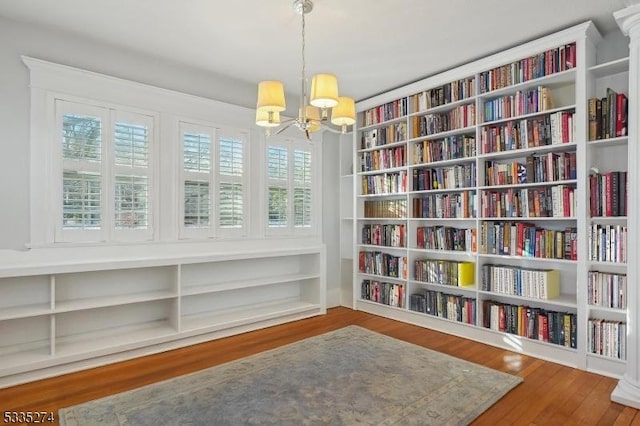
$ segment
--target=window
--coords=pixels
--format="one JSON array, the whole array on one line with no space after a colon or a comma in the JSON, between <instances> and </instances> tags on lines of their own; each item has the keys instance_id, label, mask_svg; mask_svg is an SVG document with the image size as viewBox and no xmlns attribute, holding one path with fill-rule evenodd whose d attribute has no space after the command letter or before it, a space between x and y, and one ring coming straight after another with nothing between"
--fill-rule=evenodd
<instances>
[{"instance_id":1,"label":"window","mask_svg":"<svg viewBox=\"0 0 640 426\"><path fill-rule=\"evenodd\" d=\"M267 144L267 189L268 233L309 233L313 227L313 221L312 158L314 147L309 141L301 141L288 140L275 143Z\"/></svg>"},{"instance_id":2,"label":"window","mask_svg":"<svg viewBox=\"0 0 640 426\"><path fill-rule=\"evenodd\" d=\"M58 174L61 184L60 195L62 199L56 227L55 241L95 241L146 240L151 238L153 230L152 224L151 191L152 185L151 152L154 118L147 115L57 100L56 107L58 142L56 146L62 160Z\"/></svg>"},{"instance_id":3,"label":"window","mask_svg":"<svg viewBox=\"0 0 640 426\"><path fill-rule=\"evenodd\" d=\"M183 210L180 238L206 238L210 237L243 234L245 229L246 183L245 162L246 134L240 132L208 126L182 122L180 126L180 135L182 143L181 168L181 203Z\"/></svg>"}]
</instances>

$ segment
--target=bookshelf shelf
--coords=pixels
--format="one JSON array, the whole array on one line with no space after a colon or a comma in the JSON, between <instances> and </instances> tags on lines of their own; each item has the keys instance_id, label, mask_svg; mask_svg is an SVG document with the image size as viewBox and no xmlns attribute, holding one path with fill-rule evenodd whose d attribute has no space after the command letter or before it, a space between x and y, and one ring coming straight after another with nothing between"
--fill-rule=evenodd
<instances>
[{"instance_id":1,"label":"bookshelf shelf","mask_svg":"<svg viewBox=\"0 0 640 426\"><path fill-rule=\"evenodd\" d=\"M384 127L394 124L406 121L406 115L404 115L399 117L388 120L373 124L364 126L359 129L359 130L363 131L367 131Z\"/></svg>"},{"instance_id":2,"label":"bookshelf shelf","mask_svg":"<svg viewBox=\"0 0 640 426\"><path fill-rule=\"evenodd\" d=\"M589 67L588 70L595 78L605 77L621 73L628 73L629 67L629 57L625 57L614 60Z\"/></svg>"},{"instance_id":3,"label":"bookshelf shelf","mask_svg":"<svg viewBox=\"0 0 640 426\"><path fill-rule=\"evenodd\" d=\"M399 147L400 146L404 146L406 143L405 139L400 141L392 142L380 145L374 146L371 147L358 149L357 153L359 154L367 152L377 151L389 148Z\"/></svg>"},{"instance_id":4,"label":"bookshelf shelf","mask_svg":"<svg viewBox=\"0 0 640 426\"><path fill-rule=\"evenodd\" d=\"M149 341L155 341L170 337L177 332L166 320L158 320L156 321L150 321L129 326L124 326L101 330L93 330L89 332L59 337L57 337L55 345L55 355L58 357L64 357L107 350L115 346L131 348L149 345Z\"/></svg>"},{"instance_id":5,"label":"bookshelf shelf","mask_svg":"<svg viewBox=\"0 0 640 426\"><path fill-rule=\"evenodd\" d=\"M315 279L320 279L319 274L295 274L291 275L284 275L245 280L227 281L220 283L208 284L204 284L183 285L182 296L188 296L211 293L222 292L244 288L248 288L266 286L277 284Z\"/></svg>"},{"instance_id":6,"label":"bookshelf shelf","mask_svg":"<svg viewBox=\"0 0 640 426\"><path fill-rule=\"evenodd\" d=\"M56 301L54 312L59 313L100 308L114 306L149 302L158 300L173 299L177 298L177 294L169 291L151 291L151 292L112 296L88 298L84 298L75 300L70 300Z\"/></svg>"},{"instance_id":7,"label":"bookshelf shelf","mask_svg":"<svg viewBox=\"0 0 640 426\"><path fill-rule=\"evenodd\" d=\"M602 148L616 146L623 146L628 144L628 136L622 136L620 137L588 141L588 146L595 148Z\"/></svg>"},{"instance_id":8,"label":"bookshelf shelf","mask_svg":"<svg viewBox=\"0 0 640 426\"><path fill-rule=\"evenodd\" d=\"M536 117L546 115L548 115L559 112L565 112L570 111L575 109L575 104L540 111L506 118L488 121L484 121L479 125L482 127L506 123L513 121L518 121Z\"/></svg>"},{"instance_id":9,"label":"bookshelf shelf","mask_svg":"<svg viewBox=\"0 0 640 426\"><path fill-rule=\"evenodd\" d=\"M477 155L479 160L500 159L523 158L527 156L552 152L567 152L574 151L578 143L573 142L569 143L557 144L538 146L520 149L495 152Z\"/></svg>"},{"instance_id":10,"label":"bookshelf shelf","mask_svg":"<svg viewBox=\"0 0 640 426\"><path fill-rule=\"evenodd\" d=\"M455 218L428 218L416 217L413 217L406 219L403 219L412 222L460 222L474 224L477 219L472 217L464 218L465 217Z\"/></svg>"},{"instance_id":11,"label":"bookshelf shelf","mask_svg":"<svg viewBox=\"0 0 640 426\"><path fill-rule=\"evenodd\" d=\"M370 194L361 194L356 197L363 198L391 198L406 197L407 193L408 192L398 192L396 193L392 193Z\"/></svg>"},{"instance_id":12,"label":"bookshelf shelf","mask_svg":"<svg viewBox=\"0 0 640 426\"><path fill-rule=\"evenodd\" d=\"M478 96L479 99L492 98L507 94L513 93L519 90L524 90L540 86L559 86L576 84L575 83L577 73L576 68L558 72L548 75L533 79L520 83L515 84L502 88L487 92L481 93Z\"/></svg>"},{"instance_id":13,"label":"bookshelf shelf","mask_svg":"<svg viewBox=\"0 0 640 426\"><path fill-rule=\"evenodd\" d=\"M573 185L574 186L577 184L577 180L573 179L568 180L548 181L529 183L510 184L500 185L495 185L479 186L477 190L495 190L515 188L530 188L552 186L566 185L569 186Z\"/></svg>"},{"instance_id":14,"label":"bookshelf shelf","mask_svg":"<svg viewBox=\"0 0 640 426\"><path fill-rule=\"evenodd\" d=\"M387 222L391 223L398 222L403 222L407 220L406 218L394 218L374 217L359 217L355 220L359 221L368 222L372 221L381 222Z\"/></svg>"},{"instance_id":15,"label":"bookshelf shelf","mask_svg":"<svg viewBox=\"0 0 640 426\"><path fill-rule=\"evenodd\" d=\"M420 142L426 140L438 139L451 136L470 134L474 135L476 132L477 125L473 125L451 130L412 138L407 141L409 143L413 143Z\"/></svg>"},{"instance_id":16,"label":"bookshelf shelf","mask_svg":"<svg viewBox=\"0 0 640 426\"><path fill-rule=\"evenodd\" d=\"M547 258L537 257L515 256L504 255L479 253L477 256L481 258L493 259L512 260L528 260L533 261L537 263L548 263L569 264L576 265L578 261L574 260L564 259Z\"/></svg>"},{"instance_id":17,"label":"bookshelf shelf","mask_svg":"<svg viewBox=\"0 0 640 426\"><path fill-rule=\"evenodd\" d=\"M613 308L589 304L588 306L590 311L592 312L599 313L605 313L617 315L625 315L626 313L626 309L620 308Z\"/></svg>"},{"instance_id":18,"label":"bookshelf shelf","mask_svg":"<svg viewBox=\"0 0 640 426\"><path fill-rule=\"evenodd\" d=\"M477 97L472 95L471 97L458 100L423 110L416 111L409 114L408 117L417 117L426 115L431 114L444 112L449 111L459 106L463 105L474 104Z\"/></svg>"},{"instance_id":19,"label":"bookshelf shelf","mask_svg":"<svg viewBox=\"0 0 640 426\"><path fill-rule=\"evenodd\" d=\"M387 276L381 275L377 275L369 273L359 272L358 274L364 277L368 277L370 279L380 281L386 281L400 283L405 281L405 279L396 277Z\"/></svg>"},{"instance_id":20,"label":"bookshelf shelf","mask_svg":"<svg viewBox=\"0 0 640 426\"><path fill-rule=\"evenodd\" d=\"M28 305L12 307L0 308L0 321L5 320L15 319L39 316L46 315L54 313L49 304L34 304L32 305Z\"/></svg>"},{"instance_id":21,"label":"bookshelf shelf","mask_svg":"<svg viewBox=\"0 0 640 426\"><path fill-rule=\"evenodd\" d=\"M529 297L525 297L516 295L490 291L479 290L478 293L488 297L489 298L494 298L507 297L510 299L519 300L524 303L535 303L558 307L569 309L577 309L576 296L574 295L561 294L559 297L551 299L542 299Z\"/></svg>"},{"instance_id":22,"label":"bookshelf shelf","mask_svg":"<svg viewBox=\"0 0 640 426\"><path fill-rule=\"evenodd\" d=\"M472 163L476 161L476 157L465 157L461 158L446 160L436 161L428 163L420 163L410 164L409 167L410 169L419 168L433 168L453 165L460 164L468 163Z\"/></svg>"},{"instance_id":23,"label":"bookshelf shelf","mask_svg":"<svg viewBox=\"0 0 640 426\"><path fill-rule=\"evenodd\" d=\"M406 166L403 166L399 167L395 167L383 169L366 171L363 171L359 174L364 175L375 175L389 173L405 170L406 170Z\"/></svg>"},{"instance_id":24,"label":"bookshelf shelf","mask_svg":"<svg viewBox=\"0 0 640 426\"><path fill-rule=\"evenodd\" d=\"M268 304L242 307L231 309L217 313L196 314L185 316L181 321L182 331L188 332L198 330L209 332L217 331L226 329L230 327L238 327L293 315L316 315L321 305L295 301L280 301L282 302Z\"/></svg>"},{"instance_id":25,"label":"bookshelf shelf","mask_svg":"<svg viewBox=\"0 0 640 426\"><path fill-rule=\"evenodd\" d=\"M477 289L475 285L461 286L443 284L432 282L427 282L416 280L408 280L409 283L414 285L425 286L436 289L445 293L450 292L462 292L468 295L477 293Z\"/></svg>"},{"instance_id":26,"label":"bookshelf shelf","mask_svg":"<svg viewBox=\"0 0 640 426\"><path fill-rule=\"evenodd\" d=\"M486 221L513 221L536 222L540 221L545 222L555 222L562 221L571 222L575 222L577 218L575 216L569 217L571 216L563 217L559 216L555 217L537 216L530 216L526 217L482 217L481 220Z\"/></svg>"}]
</instances>

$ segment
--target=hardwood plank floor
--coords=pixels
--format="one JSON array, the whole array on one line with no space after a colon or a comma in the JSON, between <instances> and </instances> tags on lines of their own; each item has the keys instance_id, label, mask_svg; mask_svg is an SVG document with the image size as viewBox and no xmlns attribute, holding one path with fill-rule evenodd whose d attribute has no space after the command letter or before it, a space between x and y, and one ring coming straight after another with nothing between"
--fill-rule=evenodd
<instances>
[{"instance_id":1,"label":"hardwood plank floor","mask_svg":"<svg viewBox=\"0 0 640 426\"><path fill-rule=\"evenodd\" d=\"M308 319L114 364L0 390L0 414L6 411L53 411L57 414L58 409L142 386L162 380L192 372L353 324L450 355L523 377L523 382L474 421L473 425L552 425L556 424L597 425L640 425L640 411L610 401L610 393L616 384L616 380L552 363L416 326L345 308L331 308L327 315Z\"/></svg>"}]
</instances>

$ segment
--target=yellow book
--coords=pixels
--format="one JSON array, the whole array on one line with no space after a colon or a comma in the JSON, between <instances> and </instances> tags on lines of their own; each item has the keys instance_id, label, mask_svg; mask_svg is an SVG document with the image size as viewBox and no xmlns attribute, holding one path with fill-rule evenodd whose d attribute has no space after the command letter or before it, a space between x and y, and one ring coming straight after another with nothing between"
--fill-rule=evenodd
<instances>
[{"instance_id":1,"label":"yellow book","mask_svg":"<svg viewBox=\"0 0 640 426\"><path fill-rule=\"evenodd\" d=\"M545 271L540 271L540 295L542 299L554 299L560 296L560 278L558 270L547 270Z\"/></svg>"},{"instance_id":2,"label":"yellow book","mask_svg":"<svg viewBox=\"0 0 640 426\"><path fill-rule=\"evenodd\" d=\"M458 262L458 286L473 286L475 283L475 264L472 262Z\"/></svg>"}]
</instances>

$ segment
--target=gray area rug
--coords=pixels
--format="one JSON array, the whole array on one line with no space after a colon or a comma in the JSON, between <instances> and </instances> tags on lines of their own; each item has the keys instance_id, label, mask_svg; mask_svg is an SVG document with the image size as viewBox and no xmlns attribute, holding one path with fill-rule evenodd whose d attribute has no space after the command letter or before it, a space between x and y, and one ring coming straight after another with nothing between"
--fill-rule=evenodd
<instances>
[{"instance_id":1,"label":"gray area rug","mask_svg":"<svg viewBox=\"0 0 640 426\"><path fill-rule=\"evenodd\" d=\"M519 377L497 371L354 326L350 326L225 364L130 391L60 410L60 424L68 426L113 425L336 425L462 425L470 422L523 380Z\"/></svg>"}]
</instances>

